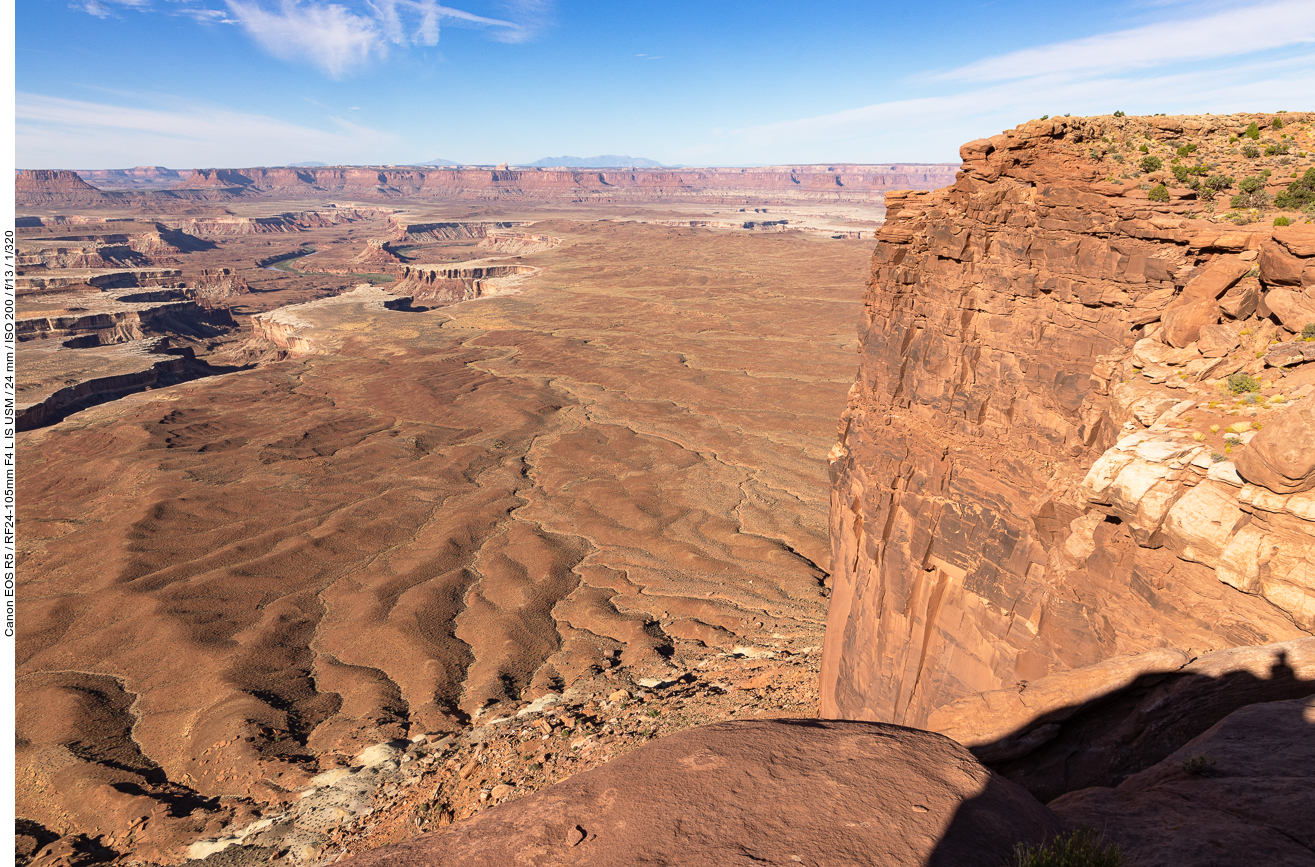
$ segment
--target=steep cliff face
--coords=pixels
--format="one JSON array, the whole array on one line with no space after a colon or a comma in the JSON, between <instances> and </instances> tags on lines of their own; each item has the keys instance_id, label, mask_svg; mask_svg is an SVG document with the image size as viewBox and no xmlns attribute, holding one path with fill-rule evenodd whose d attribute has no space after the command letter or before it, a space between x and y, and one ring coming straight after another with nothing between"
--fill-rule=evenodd
<instances>
[{"instance_id":1,"label":"steep cliff face","mask_svg":"<svg viewBox=\"0 0 1315 867\"><path fill-rule=\"evenodd\" d=\"M17 205L38 205L65 202L80 204L101 204L113 201L113 197L84 181L76 172L61 170L20 170L15 176L15 196Z\"/></svg>"},{"instance_id":2,"label":"steep cliff face","mask_svg":"<svg viewBox=\"0 0 1315 867\"><path fill-rule=\"evenodd\" d=\"M1129 656L1131 669L1157 670L1145 653L1173 651L1177 665L1209 651L1307 637L1315 628L1315 423L1311 407L1315 370L1299 332L1315 315L1315 231L1301 225L1285 229L1197 219L1196 192L1171 189L1168 202L1152 202L1136 182L1112 179L1092 144L1187 137L1220 120L1179 118L1167 134L1161 118L1065 118L1034 122L962 148L963 168L953 186L932 193L890 193L865 302L860 369L832 456L833 591L822 670L822 715L935 727L933 712L957 700L1005 688L1020 690L1051 674Z\"/></svg>"},{"instance_id":3,"label":"steep cliff face","mask_svg":"<svg viewBox=\"0 0 1315 867\"><path fill-rule=\"evenodd\" d=\"M394 294L411 296L418 302L449 304L499 293L492 290L500 287L499 281L535 273L537 269L530 266L509 264L472 265L464 263L451 266L402 266L400 279L388 289Z\"/></svg>"}]
</instances>

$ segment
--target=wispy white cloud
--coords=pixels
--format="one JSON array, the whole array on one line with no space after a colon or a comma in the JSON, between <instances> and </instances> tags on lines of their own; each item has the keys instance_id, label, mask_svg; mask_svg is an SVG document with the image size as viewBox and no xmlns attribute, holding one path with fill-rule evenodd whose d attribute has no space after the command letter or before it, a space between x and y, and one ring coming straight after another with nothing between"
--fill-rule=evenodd
<instances>
[{"instance_id":1,"label":"wispy white cloud","mask_svg":"<svg viewBox=\"0 0 1315 867\"><path fill-rule=\"evenodd\" d=\"M364 65L373 58L385 56L386 23L377 18L359 15L338 4L301 3L296 0L283 0L278 9L271 11L256 3L228 0L228 9L241 26L269 53L286 60L307 62L334 77L340 77Z\"/></svg>"},{"instance_id":2,"label":"wispy white cloud","mask_svg":"<svg viewBox=\"0 0 1315 867\"><path fill-rule=\"evenodd\" d=\"M760 148L766 160L782 160L781 153L816 154L823 148L835 154L866 153L865 160L953 159L961 142L994 134L1023 120L1046 114L1108 114L1118 108L1131 114L1168 113L1223 113L1280 109L1315 104L1315 56L1301 61L1279 60L1232 64L1206 71L1198 70L1140 77L1112 76L1085 79L1054 75L970 88L932 96L883 102L825 115L715 132L715 138L724 143L735 142L746 148ZM682 159L697 159L696 153L678 155Z\"/></svg>"},{"instance_id":3,"label":"wispy white cloud","mask_svg":"<svg viewBox=\"0 0 1315 867\"><path fill-rule=\"evenodd\" d=\"M554 10L554 0L503 0L500 4L504 10L502 17L514 23L513 27L499 29L493 32L493 37L499 41L513 44L531 41L552 25Z\"/></svg>"},{"instance_id":4,"label":"wispy white cloud","mask_svg":"<svg viewBox=\"0 0 1315 867\"><path fill-rule=\"evenodd\" d=\"M1184 7L1173 21L1008 53L970 63L948 71L911 77L903 89L918 96L880 102L833 113L714 132L711 149L734 143L768 161L815 158L821 150L839 158L882 160L953 159L961 142L989 135L1041 114L1107 114L1118 108L1129 113L1221 113L1299 108L1315 104L1315 51L1304 47L1315 43L1315 2L1283 0L1245 7ZM700 159L697 150L677 154L684 161Z\"/></svg>"},{"instance_id":5,"label":"wispy white cloud","mask_svg":"<svg viewBox=\"0 0 1315 867\"><path fill-rule=\"evenodd\" d=\"M435 0L347 0L343 3L314 0L224 0L220 9L210 4L219 0L78 0L71 5L99 18L117 17L117 7L131 7L143 11L164 11L205 23L239 24L267 53L291 62L306 63L338 79L387 56L391 46L437 46L441 24L485 29L498 41L516 43L530 40L547 24L552 7L551 0L522 0L509 4L515 16L503 19L481 15L441 4ZM167 5L156 8L156 1Z\"/></svg>"},{"instance_id":6,"label":"wispy white cloud","mask_svg":"<svg viewBox=\"0 0 1315 867\"><path fill-rule=\"evenodd\" d=\"M327 118L332 130L317 129L267 117L210 106L196 106L173 111L86 102L20 92L16 100L16 137L17 165L24 168L104 168L156 164L180 168L244 165L275 165L312 158L334 163L386 162L398 143L394 136L336 117Z\"/></svg>"},{"instance_id":7,"label":"wispy white cloud","mask_svg":"<svg viewBox=\"0 0 1315 867\"><path fill-rule=\"evenodd\" d=\"M185 6L177 10L174 14L184 17L189 17L201 24L234 24L239 23L224 10L189 6Z\"/></svg>"},{"instance_id":8,"label":"wispy white cloud","mask_svg":"<svg viewBox=\"0 0 1315 867\"><path fill-rule=\"evenodd\" d=\"M987 58L931 76L932 80L977 82L1019 79L1054 73L1111 73L1164 66L1175 63L1235 57L1260 51L1315 42L1315 4L1309 0L1283 0L1271 3L1236 8L1192 20L1175 19L1131 29L1017 51Z\"/></svg>"},{"instance_id":9,"label":"wispy white cloud","mask_svg":"<svg viewBox=\"0 0 1315 867\"><path fill-rule=\"evenodd\" d=\"M115 7L124 7L133 8L143 11L149 8L151 0L107 0L103 2L99 0L80 0L69 4L69 8L82 10L95 17L102 18L119 17Z\"/></svg>"},{"instance_id":10,"label":"wispy white cloud","mask_svg":"<svg viewBox=\"0 0 1315 867\"><path fill-rule=\"evenodd\" d=\"M113 10L109 7L97 0L86 0L86 2L79 4L71 4L70 8L81 8L89 14L102 19L114 16Z\"/></svg>"}]
</instances>

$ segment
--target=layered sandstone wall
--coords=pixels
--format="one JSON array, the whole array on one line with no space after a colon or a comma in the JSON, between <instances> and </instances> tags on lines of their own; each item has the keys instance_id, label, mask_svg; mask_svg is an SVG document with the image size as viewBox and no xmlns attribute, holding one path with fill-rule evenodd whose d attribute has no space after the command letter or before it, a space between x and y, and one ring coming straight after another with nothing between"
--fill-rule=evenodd
<instances>
[{"instance_id":1,"label":"layered sandstone wall","mask_svg":"<svg viewBox=\"0 0 1315 867\"><path fill-rule=\"evenodd\" d=\"M1198 218L1192 192L1177 189L1168 203L1153 203L1136 182L1113 182L1091 153L1093 142L1184 136L1225 121L1179 117L1167 134L1161 118L1059 118L963 146L964 167L953 186L937 192L889 194L861 322L861 362L832 456L833 591L822 670L821 715L929 726L934 711L960 699L1006 688L1023 689L1048 675L1112 660L1168 649L1184 660L1222 649L1307 637L1315 628L1315 370L1299 332L1315 315L1315 234L1310 227L1237 226ZM1257 377L1258 388L1234 394L1226 378L1235 373Z\"/></svg>"},{"instance_id":2,"label":"layered sandstone wall","mask_svg":"<svg viewBox=\"0 0 1315 867\"><path fill-rule=\"evenodd\" d=\"M395 294L412 296L415 301L442 304L455 303L481 297L489 293L490 282L505 278L513 278L534 273L538 270L530 266L509 264L463 265L402 266L401 277L389 290Z\"/></svg>"},{"instance_id":3,"label":"layered sandstone wall","mask_svg":"<svg viewBox=\"0 0 1315 867\"><path fill-rule=\"evenodd\" d=\"M748 198L808 202L851 202L880 203L886 189L930 189L951 182L956 166L941 164L920 165L767 167L746 169L626 169L622 170L518 169L445 169L338 167L309 169L265 168L199 170L175 189L224 191L237 195L285 194L296 191L343 194L367 198L405 197L462 200L513 199L587 201L663 200L738 201Z\"/></svg>"}]
</instances>

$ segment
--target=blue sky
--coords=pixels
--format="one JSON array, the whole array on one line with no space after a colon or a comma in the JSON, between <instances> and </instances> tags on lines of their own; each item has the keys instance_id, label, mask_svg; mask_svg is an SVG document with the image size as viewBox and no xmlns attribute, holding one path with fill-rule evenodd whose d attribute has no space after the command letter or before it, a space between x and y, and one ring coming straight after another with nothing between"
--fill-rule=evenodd
<instances>
[{"instance_id":1,"label":"blue sky","mask_svg":"<svg viewBox=\"0 0 1315 867\"><path fill-rule=\"evenodd\" d=\"M311 160L329 163L400 164L440 157L469 163L528 162L545 156L626 154L686 165L955 161L958 145L1042 114L1179 113L1315 109L1315 0L1073 3L1018 1L921 3L705 0L640 4L521 0L440 3L429 0L16 0L17 166L27 168L112 168L154 164L178 168L283 164Z\"/></svg>"}]
</instances>

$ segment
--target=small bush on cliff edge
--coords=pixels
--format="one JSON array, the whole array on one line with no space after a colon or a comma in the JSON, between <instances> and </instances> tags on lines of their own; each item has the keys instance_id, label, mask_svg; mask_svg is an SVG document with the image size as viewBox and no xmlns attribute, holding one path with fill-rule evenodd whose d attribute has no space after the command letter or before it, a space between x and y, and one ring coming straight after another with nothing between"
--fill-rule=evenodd
<instances>
[{"instance_id":1,"label":"small bush on cliff edge","mask_svg":"<svg viewBox=\"0 0 1315 867\"><path fill-rule=\"evenodd\" d=\"M1149 201L1165 203L1170 201L1170 194L1164 184L1158 184L1150 189L1147 194Z\"/></svg>"},{"instance_id":2,"label":"small bush on cliff edge","mask_svg":"<svg viewBox=\"0 0 1315 867\"><path fill-rule=\"evenodd\" d=\"M1258 140L1260 137L1260 132L1258 124L1254 121L1249 124L1249 126L1244 131L1243 135L1253 140Z\"/></svg>"},{"instance_id":3,"label":"small bush on cliff edge","mask_svg":"<svg viewBox=\"0 0 1315 867\"><path fill-rule=\"evenodd\" d=\"M1115 845L1105 846L1096 830L1086 825L1077 830L1060 834L1045 846L1029 847L1021 843L1016 846L1011 867L1120 867L1124 863L1122 853Z\"/></svg>"}]
</instances>

